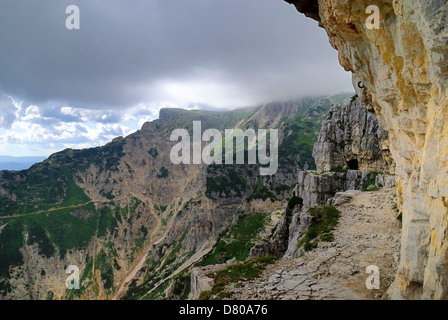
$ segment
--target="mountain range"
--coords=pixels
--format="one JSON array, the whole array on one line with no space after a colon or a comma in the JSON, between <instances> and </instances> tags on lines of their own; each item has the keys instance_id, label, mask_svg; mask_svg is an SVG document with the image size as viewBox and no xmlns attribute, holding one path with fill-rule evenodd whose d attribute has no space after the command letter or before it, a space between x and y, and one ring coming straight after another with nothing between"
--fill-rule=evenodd
<instances>
[{"instance_id":1,"label":"mountain range","mask_svg":"<svg viewBox=\"0 0 448 320\"><path fill-rule=\"evenodd\" d=\"M270 214L284 208L298 179L299 170L316 168L312 153L321 125L332 105L348 103L352 93L328 97L308 98L273 103L225 112L189 111L178 109L161 109L159 119L145 123L141 129L126 137L119 137L102 147L79 150L67 149L56 154L24 171L0 171L0 293L3 298L38 299L137 299L186 298L190 291L190 270L194 265L222 263L230 259L245 260L262 229L276 227ZM203 130L214 128L222 132L226 129L279 129L279 170L273 176L258 176L259 164L231 165L174 165L170 160L170 151L175 143L169 140L172 130L182 128L191 132L193 121L201 121ZM80 271L80 290L66 290L66 267L75 265ZM226 246L227 236L240 227L236 243Z\"/></svg>"}]
</instances>

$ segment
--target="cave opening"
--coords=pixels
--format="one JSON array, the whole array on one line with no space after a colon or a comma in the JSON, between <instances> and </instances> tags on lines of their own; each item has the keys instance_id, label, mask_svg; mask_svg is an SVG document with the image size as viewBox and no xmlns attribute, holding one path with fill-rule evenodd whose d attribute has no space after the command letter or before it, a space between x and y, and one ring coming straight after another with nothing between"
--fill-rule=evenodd
<instances>
[{"instance_id":1,"label":"cave opening","mask_svg":"<svg viewBox=\"0 0 448 320\"><path fill-rule=\"evenodd\" d=\"M347 162L348 168L351 170L358 170L359 166L358 160L356 159L352 159Z\"/></svg>"}]
</instances>

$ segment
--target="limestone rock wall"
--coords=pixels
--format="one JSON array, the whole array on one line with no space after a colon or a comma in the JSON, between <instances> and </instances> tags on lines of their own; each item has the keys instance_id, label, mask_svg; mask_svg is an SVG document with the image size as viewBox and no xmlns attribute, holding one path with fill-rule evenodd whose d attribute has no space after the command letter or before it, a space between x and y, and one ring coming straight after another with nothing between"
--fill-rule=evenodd
<instances>
[{"instance_id":1,"label":"limestone rock wall","mask_svg":"<svg viewBox=\"0 0 448 320\"><path fill-rule=\"evenodd\" d=\"M259 252L263 255L272 255L290 258L302 254L297 249L297 242L304 234L312 221L312 217L308 212L308 208L328 204L334 204L336 193L348 190L367 190L371 187L380 187L391 188L395 186L395 176L389 173L395 168L387 146L387 135L379 125L374 113L368 112L364 105L357 100L353 100L344 107L334 105L329 112L327 119L322 125L318 140L314 145L313 153L318 171L299 171L296 185L292 193L302 199L302 205L296 206L292 212L283 215L273 236L268 240L261 240L256 244L251 252L252 257ZM356 170L350 170L347 164L356 159Z\"/></svg>"},{"instance_id":2,"label":"limestone rock wall","mask_svg":"<svg viewBox=\"0 0 448 320\"><path fill-rule=\"evenodd\" d=\"M325 28L331 44L339 53L339 60L344 69L353 73L354 84L362 82L361 88L355 86L359 94L377 116L381 127L388 132L391 153L396 165L398 199L403 215L403 225L400 263L397 277L391 291L391 298L426 299L448 299L448 172L447 168L448 152L448 128L445 124L448 114L448 7L445 0L385 0L379 1L353 0L298 0L293 2L298 10L315 19ZM366 23L368 16L366 9L371 3L379 6L381 19L379 29L368 29ZM315 14L316 1L319 6L319 18Z\"/></svg>"},{"instance_id":3,"label":"limestone rock wall","mask_svg":"<svg viewBox=\"0 0 448 320\"><path fill-rule=\"evenodd\" d=\"M376 117L374 113L368 111L363 103L357 99L343 107L337 106L333 106L330 111L327 120L323 123L322 128L317 141L314 145L313 154L318 171L331 171L337 169L349 169L369 171L381 171L394 172L394 164L391 158L388 144L387 133L379 125Z\"/></svg>"}]
</instances>

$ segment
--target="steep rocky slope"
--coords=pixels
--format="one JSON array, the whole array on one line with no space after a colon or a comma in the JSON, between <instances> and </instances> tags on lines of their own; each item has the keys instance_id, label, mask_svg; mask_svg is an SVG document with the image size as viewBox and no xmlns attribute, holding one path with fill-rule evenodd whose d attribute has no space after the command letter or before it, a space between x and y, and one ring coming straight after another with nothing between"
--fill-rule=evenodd
<instances>
[{"instance_id":1,"label":"steep rocky slope","mask_svg":"<svg viewBox=\"0 0 448 320\"><path fill-rule=\"evenodd\" d=\"M273 103L262 106L225 112L189 111L177 109L162 109L158 120L143 125L142 129L125 138L119 137L103 147L81 150L68 149L50 156L47 160L24 171L0 171L0 294L1 298L32 299L141 299L182 298L188 296L190 280L187 269L203 257L214 262L224 259L226 254L208 256L231 225L247 216L256 218L245 222L260 228L269 224L264 216L284 207L285 199L296 182L299 169L316 167L312 156L313 144L329 109L334 104L340 104L349 97L343 95L326 98L310 98L293 101ZM170 160L170 150L175 143L169 140L173 129L184 128L191 132L193 119L202 121L202 130L213 128L220 130L235 128L279 128L279 169L276 175L263 177L258 174L259 165L174 165ZM81 285L80 290L66 290L65 281L68 276L64 270L70 265L79 266ZM243 241L245 251L253 245L250 237ZM261 215L249 215L253 211Z\"/></svg>"},{"instance_id":2,"label":"steep rocky slope","mask_svg":"<svg viewBox=\"0 0 448 320\"><path fill-rule=\"evenodd\" d=\"M228 290L233 293L231 298L238 299L314 300L331 299L377 299L383 297L395 277L399 257L400 223L396 218L394 207L396 203L395 189L385 189L378 191L370 192L348 191L339 195L345 201L339 201L336 207L340 212L341 217L338 226L333 230L334 238L333 242L320 242L315 250L306 252L301 256L295 259L285 258L267 268L260 278L252 281L233 284ZM376 290L369 290L366 286L366 280L369 275L366 271L367 266L376 265L380 271L380 287Z\"/></svg>"},{"instance_id":3,"label":"steep rocky slope","mask_svg":"<svg viewBox=\"0 0 448 320\"><path fill-rule=\"evenodd\" d=\"M374 113L368 111L365 106L359 100L355 100L351 103L344 106L333 106L330 110L328 118L323 125L317 141L314 145L313 154L317 167L317 171L333 171L339 169L347 169L367 171L383 171L394 172L394 165L390 155L388 143L388 135L379 125Z\"/></svg>"},{"instance_id":4,"label":"steep rocky slope","mask_svg":"<svg viewBox=\"0 0 448 320\"><path fill-rule=\"evenodd\" d=\"M448 299L448 206L446 197L448 192L447 149L448 128L445 124L448 114L448 7L444 0L386 0L373 2L365 0L356 1L346 0L286 0L295 5L299 11L318 21L320 26L324 27L329 37L331 45L338 51L340 64L348 71L353 72L353 83L361 98L377 116L381 127L387 132L391 154L396 164L398 202L403 214L403 227L400 264L393 290L392 298ZM369 29L366 22L372 12L366 13L366 9L373 4L379 5L380 19L379 29Z\"/></svg>"}]
</instances>

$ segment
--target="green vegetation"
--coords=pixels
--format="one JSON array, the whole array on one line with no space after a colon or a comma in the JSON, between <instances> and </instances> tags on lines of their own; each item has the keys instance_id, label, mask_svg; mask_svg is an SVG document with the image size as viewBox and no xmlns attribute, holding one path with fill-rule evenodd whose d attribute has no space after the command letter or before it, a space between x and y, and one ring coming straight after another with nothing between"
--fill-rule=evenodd
<instances>
[{"instance_id":1,"label":"green vegetation","mask_svg":"<svg viewBox=\"0 0 448 320\"><path fill-rule=\"evenodd\" d=\"M109 200L113 200L115 197L112 193L112 191L106 192L104 190L100 190L99 193L104 197Z\"/></svg>"},{"instance_id":2,"label":"green vegetation","mask_svg":"<svg viewBox=\"0 0 448 320\"><path fill-rule=\"evenodd\" d=\"M135 239L134 246L131 248L130 261L134 261L137 256L138 253L140 252L144 245L144 238L140 237Z\"/></svg>"},{"instance_id":3,"label":"green vegetation","mask_svg":"<svg viewBox=\"0 0 448 320\"><path fill-rule=\"evenodd\" d=\"M146 260L149 267L146 267L145 277L143 283L139 286L137 286L136 281L131 282L127 292L123 299L130 299L132 300L141 298L145 300L166 299L187 299L190 292L190 277L186 270L177 275L172 279L166 280L153 290L154 286L161 280L165 279L184 262L192 256L194 252L185 253L180 255L179 252L183 243L184 235L182 235L180 239L174 243L174 247L166 259L164 265L158 268L162 260L153 261L152 264L150 259ZM171 283L173 286L173 291L171 295L167 297L165 291ZM161 250L158 254L162 255ZM151 293L147 294L151 289Z\"/></svg>"},{"instance_id":4,"label":"green vegetation","mask_svg":"<svg viewBox=\"0 0 448 320\"><path fill-rule=\"evenodd\" d=\"M303 199L300 197L296 196L292 196L288 201L287 207L286 210L286 214L287 216L291 216L295 207L303 204Z\"/></svg>"},{"instance_id":5,"label":"green vegetation","mask_svg":"<svg viewBox=\"0 0 448 320\"><path fill-rule=\"evenodd\" d=\"M0 196L0 215L17 215L47 210L53 207L66 207L85 203L90 200L85 194L81 188L79 188L73 180L68 168L51 167L48 163L40 163L28 171L22 171L14 173L4 173L4 178L9 180L8 186L11 193L15 194L17 198L16 203Z\"/></svg>"},{"instance_id":6,"label":"green vegetation","mask_svg":"<svg viewBox=\"0 0 448 320\"><path fill-rule=\"evenodd\" d=\"M309 251L317 247L319 240L330 242L335 240L332 231L337 224L339 219L340 213L335 207L331 206L320 206L318 207L309 208L308 212L313 216L313 221L312 225L308 228L305 234L301 240L297 244L297 248L303 246L305 251Z\"/></svg>"},{"instance_id":7,"label":"green vegetation","mask_svg":"<svg viewBox=\"0 0 448 320\"><path fill-rule=\"evenodd\" d=\"M157 149L153 148L151 148L148 152L153 158L157 158L158 154L158 153Z\"/></svg>"},{"instance_id":8,"label":"green vegetation","mask_svg":"<svg viewBox=\"0 0 448 320\"><path fill-rule=\"evenodd\" d=\"M154 271L159 265L160 260L157 262L153 262L147 269L143 284L137 286L135 278L131 283L128 288L126 295L122 297L125 300L134 300L139 298L145 295L148 291L152 289L155 283L165 275L164 271L159 272L157 276ZM150 260L147 260L148 265L150 262Z\"/></svg>"},{"instance_id":9,"label":"green vegetation","mask_svg":"<svg viewBox=\"0 0 448 320\"><path fill-rule=\"evenodd\" d=\"M116 259L116 251L112 251L112 252L108 254L102 249L95 259L95 264L96 268L100 270L100 274L103 284L104 289L110 292L115 288L114 282L114 278L112 262Z\"/></svg>"},{"instance_id":10,"label":"green vegetation","mask_svg":"<svg viewBox=\"0 0 448 320\"><path fill-rule=\"evenodd\" d=\"M274 186L274 190L277 195L281 195L282 193L290 191L293 187L291 186L286 185L282 184L279 184Z\"/></svg>"},{"instance_id":11,"label":"green vegetation","mask_svg":"<svg viewBox=\"0 0 448 320\"><path fill-rule=\"evenodd\" d=\"M214 194L216 194L220 197L224 196L227 197L235 196L241 197L243 191L247 190L247 183L245 179L238 173L233 169L231 169L224 167L225 170L219 175L211 177L206 177L206 191L205 193L208 198L214 199ZM207 172L208 174L212 170L213 166L209 166Z\"/></svg>"},{"instance_id":12,"label":"green vegetation","mask_svg":"<svg viewBox=\"0 0 448 320\"><path fill-rule=\"evenodd\" d=\"M138 206L143 202L137 198L133 197L131 197L127 205L123 207L117 206L115 206L114 211L114 216L116 220L120 222L124 219L124 220L128 220L129 223L131 223L132 214L136 213L136 212L140 213L137 210ZM111 208L113 208L113 204L112 203Z\"/></svg>"},{"instance_id":13,"label":"green vegetation","mask_svg":"<svg viewBox=\"0 0 448 320\"><path fill-rule=\"evenodd\" d=\"M98 228L98 234L104 234L106 227L112 225L105 222L112 220L102 218L106 211L97 212L93 204L91 203L75 209L66 208L34 215L23 216L8 220L8 224L4 228L0 234L0 278L10 279L9 268L23 263L23 258L20 250L25 243L23 235L26 230L28 233L28 244L32 245L37 244L39 254L48 258L54 255L58 251L62 259L65 257L67 250L85 248L95 235ZM93 214L83 218L72 215L73 210L82 210ZM8 292L10 289L8 280L0 283L0 292ZM102 228L99 226L107 226Z\"/></svg>"},{"instance_id":14,"label":"green vegetation","mask_svg":"<svg viewBox=\"0 0 448 320\"><path fill-rule=\"evenodd\" d=\"M299 165L303 168L307 162L309 169L315 169L315 163L312 154L313 146L317 138L323 118L328 112L331 106L331 102L328 100L322 100L322 98L310 98L308 99L303 99L302 105L295 117L295 118L287 120L282 129L285 134L284 140L279 147L279 156L280 166L282 163L293 164L299 159ZM313 116L308 115L313 114Z\"/></svg>"},{"instance_id":15,"label":"green vegetation","mask_svg":"<svg viewBox=\"0 0 448 320\"><path fill-rule=\"evenodd\" d=\"M377 190L374 189L376 181L376 177L382 172L373 172L373 171L368 173L368 179L364 182L362 187L362 191L376 191L380 188L375 189ZM373 190L368 190L369 188Z\"/></svg>"},{"instance_id":16,"label":"green vegetation","mask_svg":"<svg viewBox=\"0 0 448 320\"><path fill-rule=\"evenodd\" d=\"M352 96L350 100L351 104L353 102L358 98L358 94L356 94Z\"/></svg>"},{"instance_id":17,"label":"green vegetation","mask_svg":"<svg viewBox=\"0 0 448 320\"><path fill-rule=\"evenodd\" d=\"M70 150L71 154L72 152L71 158L65 159L62 163L72 164L75 167L79 167L81 171L87 169L92 163L100 167L100 172L104 170L116 171L121 158L124 154L123 151L123 147L125 143L125 139L113 139L115 140L101 147L85 149L81 150ZM63 156L67 156L62 153L68 152L65 150L60 153L51 156L62 154Z\"/></svg>"},{"instance_id":18,"label":"green vegetation","mask_svg":"<svg viewBox=\"0 0 448 320\"><path fill-rule=\"evenodd\" d=\"M229 284L244 280L244 281L251 280L258 278L265 269L267 265L275 262L279 259L276 257L261 257L231 265L214 273L207 275L215 279L215 283L210 291L201 292L199 299L202 300L208 300L212 298L217 299L222 299L230 296L231 294L225 291L225 287Z\"/></svg>"},{"instance_id":19,"label":"green vegetation","mask_svg":"<svg viewBox=\"0 0 448 320\"><path fill-rule=\"evenodd\" d=\"M313 170L317 169L312 154L314 144L317 140L318 134L321 128L322 123L325 119L333 103L343 105L351 96L347 94L341 94L329 97L306 98L301 100L301 106L295 117L286 121L282 129L285 134L284 139L279 148L279 158L280 166L283 164L294 164L298 159L300 167L304 168L305 164L308 164L308 169Z\"/></svg>"},{"instance_id":20,"label":"green vegetation","mask_svg":"<svg viewBox=\"0 0 448 320\"><path fill-rule=\"evenodd\" d=\"M28 244L32 245L37 244L39 254L48 258L55 255L57 249L62 259L68 250L85 248L96 234L101 237L112 233L117 225L116 217L110 207L104 207L96 211L94 204L90 203L83 206L73 209L68 208L32 215L18 217L10 220L0 234L0 278L9 278L9 267L23 263L22 256L19 249L24 245L23 232L28 231ZM113 268L105 262L100 262L102 277L105 282L105 289L112 288L113 282ZM80 217L73 214L74 211L84 211L90 214L84 217ZM3 289L7 290L7 282L3 283ZM115 261L108 258L106 261ZM100 253L99 259L103 258ZM112 251L117 252L114 248Z\"/></svg>"},{"instance_id":21,"label":"green vegetation","mask_svg":"<svg viewBox=\"0 0 448 320\"><path fill-rule=\"evenodd\" d=\"M331 232L327 233L326 233L321 236L320 239L321 240L325 242L333 242L334 240L334 234Z\"/></svg>"},{"instance_id":22,"label":"green vegetation","mask_svg":"<svg viewBox=\"0 0 448 320\"><path fill-rule=\"evenodd\" d=\"M32 245L36 243L38 244L38 251L39 255L43 255L47 258L49 258L54 255L55 251L54 247L50 241L50 240L46 234L45 230L41 225L37 224L33 224L29 229L29 233L28 244Z\"/></svg>"},{"instance_id":23,"label":"green vegetation","mask_svg":"<svg viewBox=\"0 0 448 320\"><path fill-rule=\"evenodd\" d=\"M170 219L172 218L174 212L173 211L172 209L167 216L163 219L162 220L162 226L165 227Z\"/></svg>"},{"instance_id":24,"label":"green vegetation","mask_svg":"<svg viewBox=\"0 0 448 320\"><path fill-rule=\"evenodd\" d=\"M109 206L105 206L99 210L98 227L97 236L99 237L103 237L107 235L112 233L117 226L117 219L114 214L112 210Z\"/></svg>"},{"instance_id":25,"label":"green vegetation","mask_svg":"<svg viewBox=\"0 0 448 320\"><path fill-rule=\"evenodd\" d=\"M261 108L257 107L255 108L242 108L230 111L221 112L200 110L193 110L169 109L170 117L170 122L159 123L159 130L164 130L171 131L177 128L183 128L187 130L192 130L192 121L201 121L202 129L203 131L211 128L222 130L234 127L240 120L248 118Z\"/></svg>"},{"instance_id":26,"label":"green vegetation","mask_svg":"<svg viewBox=\"0 0 448 320\"><path fill-rule=\"evenodd\" d=\"M265 186L261 182L254 186L253 193L246 199L247 203L255 199L261 199L265 201L269 198L272 202L278 200L274 193L271 191Z\"/></svg>"},{"instance_id":27,"label":"green vegetation","mask_svg":"<svg viewBox=\"0 0 448 320\"><path fill-rule=\"evenodd\" d=\"M67 250L77 248L77 249L85 247L90 241L95 234L97 227L97 216L95 207L91 203L77 209L80 210L90 211L93 213L89 218L85 219L75 217L70 214L73 209L63 209L50 212L46 214L32 215L21 218L17 218L17 220L27 225L32 229L37 229L42 228L42 232L39 234L43 237L35 240L40 246L46 244L46 233L49 233L49 239L59 250L61 257L64 257ZM48 248L40 247L41 252L47 252Z\"/></svg>"},{"instance_id":28,"label":"green vegetation","mask_svg":"<svg viewBox=\"0 0 448 320\"><path fill-rule=\"evenodd\" d=\"M300 161L299 162L302 168L307 162L310 169L315 169L315 164L314 159L312 156L313 145L317 139L317 134L320 127L320 123L318 123L313 119L301 119L286 125L286 129L289 134L285 137L283 142L280 146L278 152L280 163L285 162L293 164L293 157L299 156Z\"/></svg>"},{"instance_id":29,"label":"green vegetation","mask_svg":"<svg viewBox=\"0 0 448 320\"><path fill-rule=\"evenodd\" d=\"M168 177L169 176L169 172L168 169L167 169L163 166L162 168L161 166L160 172L155 176L159 179L163 179Z\"/></svg>"},{"instance_id":30,"label":"green vegetation","mask_svg":"<svg viewBox=\"0 0 448 320\"><path fill-rule=\"evenodd\" d=\"M19 249L24 245L23 232L23 224L18 221L10 221L3 229L0 234L0 278L10 279L10 267L17 266L23 263L23 257ZM2 293L11 292L11 287L8 281L2 281L0 284L0 297Z\"/></svg>"},{"instance_id":31,"label":"green vegetation","mask_svg":"<svg viewBox=\"0 0 448 320\"><path fill-rule=\"evenodd\" d=\"M166 299L165 293L164 293L166 289L167 289L171 282L171 281L168 280L164 282L151 292L151 293L144 297L144 300L159 300Z\"/></svg>"},{"instance_id":32,"label":"green vegetation","mask_svg":"<svg viewBox=\"0 0 448 320\"><path fill-rule=\"evenodd\" d=\"M189 295L191 291L191 278L189 274L185 271L184 271L180 274L176 275L173 281L173 290L172 294L174 297L174 299L187 300Z\"/></svg>"},{"instance_id":33,"label":"green vegetation","mask_svg":"<svg viewBox=\"0 0 448 320\"><path fill-rule=\"evenodd\" d=\"M11 290L8 280L10 267L22 264L23 260L20 250L24 244L23 232L28 232L28 245L38 244L38 254L48 258L54 255L58 252L63 260L68 250L85 248L92 240L95 234L100 237L113 233L117 225L117 219L114 210L120 218L124 212L135 210L140 200L133 199L127 207L123 208L117 207L113 210L113 203L97 210L92 203L73 209L68 208L45 212L33 215L23 216L8 220L7 224L0 234L0 277L7 280L0 283L0 292L7 292ZM117 259L117 252L110 241L101 252L94 258L87 258L88 262L81 279L89 279L93 277L92 269L94 260L96 269L99 269L104 288L110 292L114 291L114 269L120 270ZM69 290L66 295L70 299L83 293L75 292ZM73 213L83 211L85 214L81 217ZM143 233L148 230L139 229Z\"/></svg>"},{"instance_id":34,"label":"green vegetation","mask_svg":"<svg viewBox=\"0 0 448 320\"><path fill-rule=\"evenodd\" d=\"M161 213L165 212L168 206L169 205L154 205L154 207L155 209L160 211Z\"/></svg>"},{"instance_id":35,"label":"green vegetation","mask_svg":"<svg viewBox=\"0 0 448 320\"><path fill-rule=\"evenodd\" d=\"M142 225L139 230L142 235L145 240L148 234L148 229L144 226Z\"/></svg>"},{"instance_id":36,"label":"green vegetation","mask_svg":"<svg viewBox=\"0 0 448 320\"><path fill-rule=\"evenodd\" d=\"M80 187L77 186L74 180L75 173L85 171L90 165L94 164L98 166L100 172L105 170L114 171L118 170L117 167L123 154L124 139L115 139L114 141L102 147L79 150L68 149L51 155L47 161L33 165L30 169L17 172L2 172L2 177L7 183L7 187L11 194L15 194L17 201L12 201L0 196L0 216L27 214L40 211L44 211L53 208L60 208L87 203L90 200Z\"/></svg>"},{"instance_id":37,"label":"green vegetation","mask_svg":"<svg viewBox=\"0 0 448 320\"><path fill-rule=\"evenodd\" d=\"M162 266L162 267L166 266L170 266L176 261L179 256L180 251L183 249L183 242L188 232L188 227L186 230L177 241L173 243L173 248L166 258Z\"/></svg>"},{"instance_id":38,"label":"green vegetation","mask_svg":"<svg viewBox=\"0 0 448 320\"><path fill-rule=\"evenodd\" d=\"M391 208L397 213L396 219L400 221L401 223L402 221L402 211L401 213L398 207L398 204L393 204L395 205Z\"/></svg>"},{"instance_id":39,"label":"green vegetation","mask_svg":"<svg viewBox=\"0 0 448 320\"><path fill-rule=\"evenodd\" d=\"M264 229L268 214L264 213L255 212L253 213L249 213L240 217L236 223L232 226L226 236L219 239L213 251L206 256L200 265L206 265L223 263L233 258L239 261L246 259L251 249L255 243L257 235Z\"/></svg>"}]
</instances>

